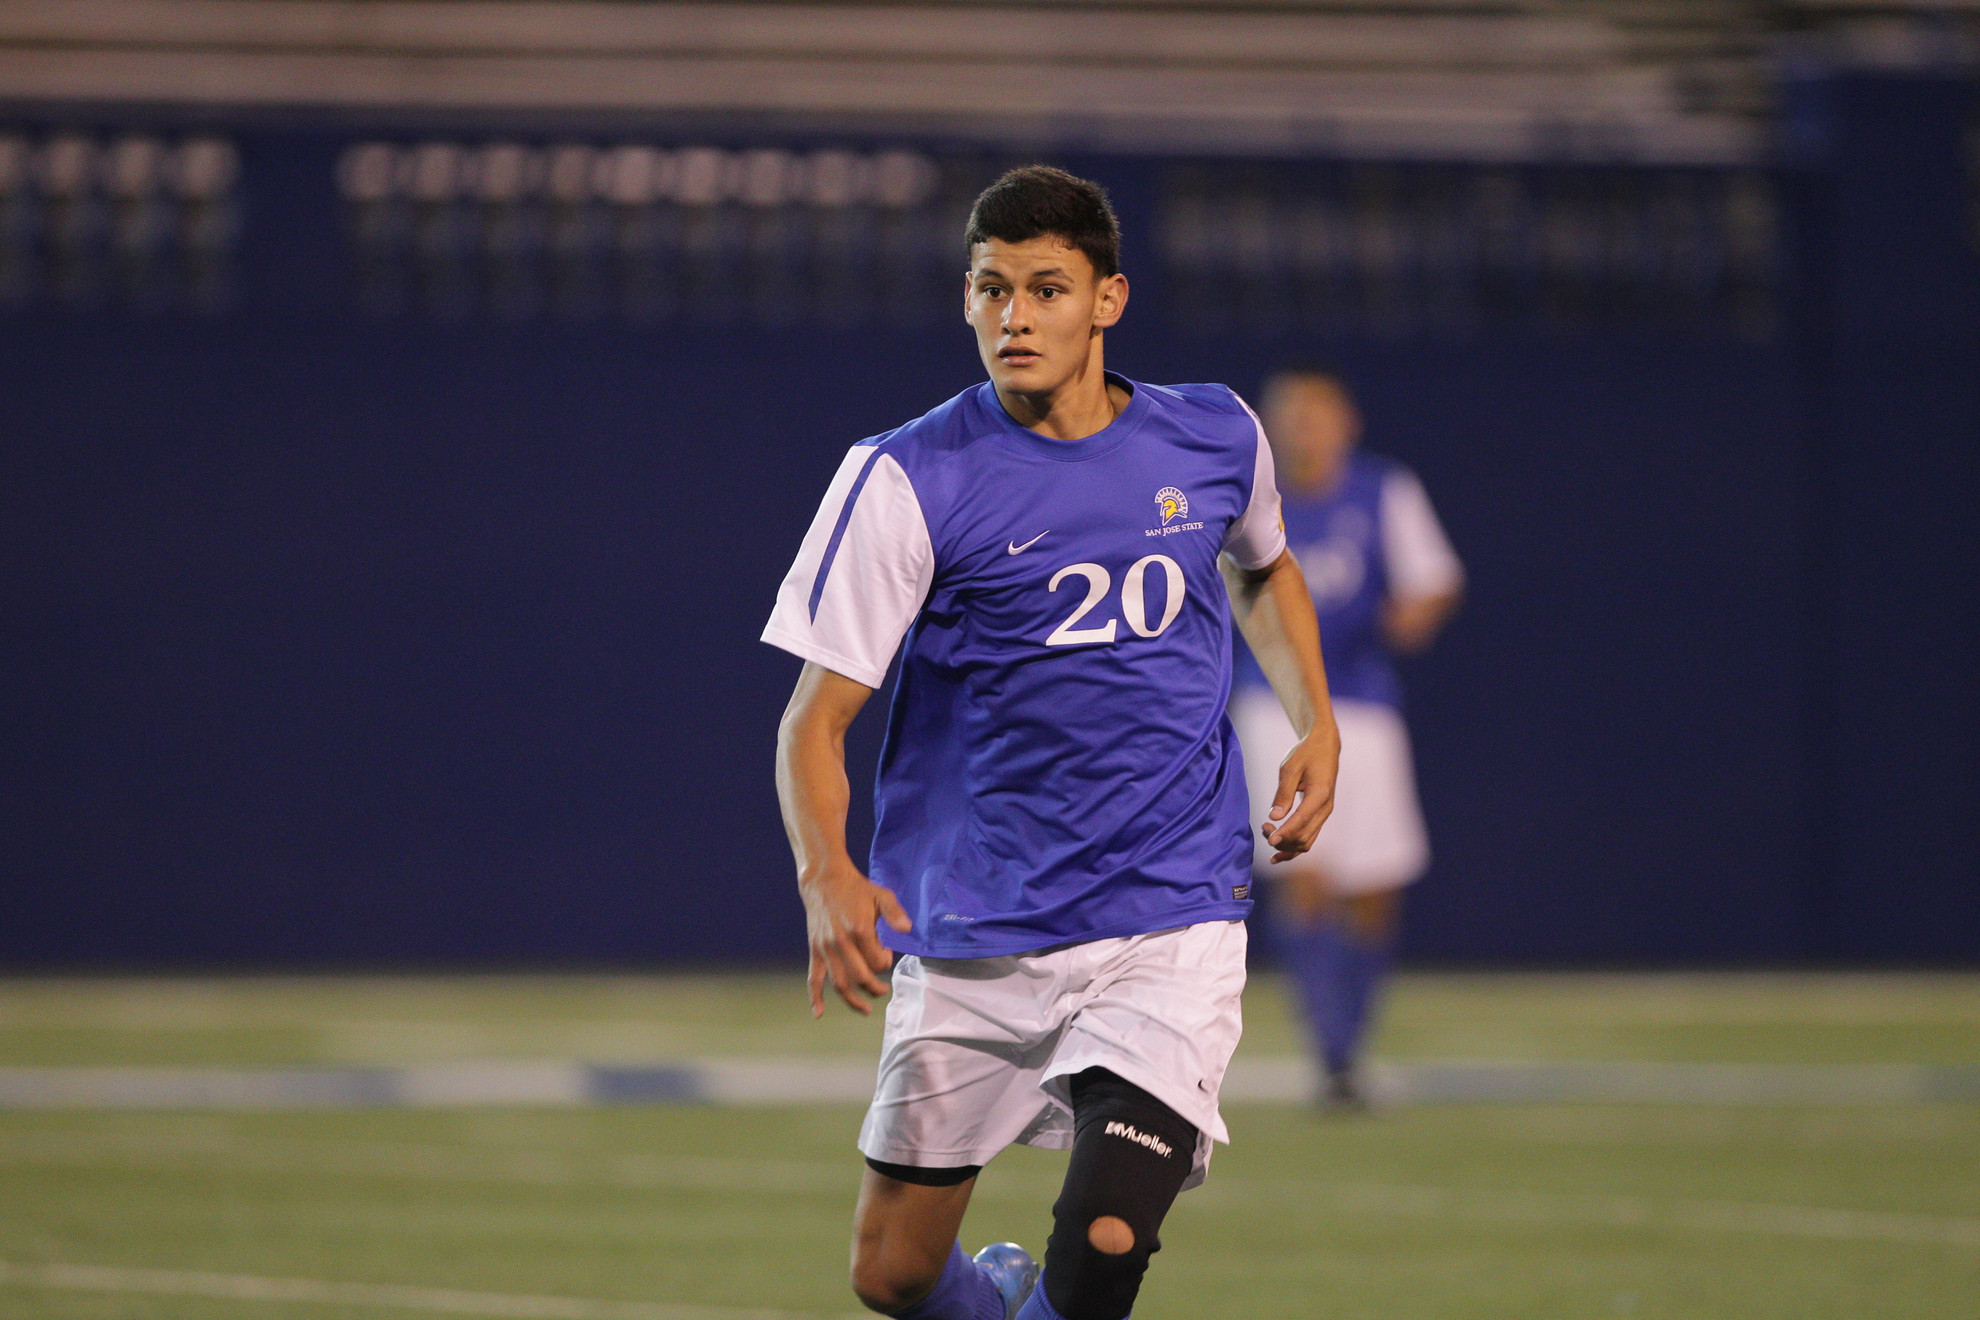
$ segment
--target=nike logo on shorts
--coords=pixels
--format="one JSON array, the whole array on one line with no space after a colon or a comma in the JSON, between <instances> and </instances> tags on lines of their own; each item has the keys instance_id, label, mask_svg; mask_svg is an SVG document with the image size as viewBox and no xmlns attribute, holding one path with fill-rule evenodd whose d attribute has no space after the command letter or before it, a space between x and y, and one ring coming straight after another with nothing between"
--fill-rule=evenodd
<instances>
[{"instance_id":1,"label":"nike logo on shorts","mask_svg":"<svg viewBox=\"0 0 1980 1320\"><path fill-rule=\"evenodd\" d=\"M1035 544L1045 535L1049 534L1049 529L1021 545L1011 541L1008 546L1008 554L1015 555Z\"/></svg>"}]
</instances>

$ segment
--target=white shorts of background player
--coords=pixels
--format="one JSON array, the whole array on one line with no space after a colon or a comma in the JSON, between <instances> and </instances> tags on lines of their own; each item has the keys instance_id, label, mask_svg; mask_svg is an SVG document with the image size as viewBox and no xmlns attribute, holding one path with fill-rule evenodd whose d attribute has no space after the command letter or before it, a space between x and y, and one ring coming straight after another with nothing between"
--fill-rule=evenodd
<instances>
[{"instance_id":1,"label":"white shorts of background player","mask_svg":"<svg viewBox=\"0 0 1980 1320\"><path fill-rule=\"evenodd\" d=\"M1342 744L1333 812L1306 857L1327 876L1333 893L1345 897L1391 890L1412 883L1427 870L1430 859L1429 841L1417 795L1409 737L1402 715L1385 704L1336 699L1333 705ZM1230 713L1242 746L1253 821L1264 821L1275 791L1280 763L1296 739L1278 699L1269 690L1247 689L1235 696ZM1259 838L1254 863L1268 874L1301 864L1295 861L1268 868L1271 852Z\"/></svg>"},{"instance_id":2,"label":"white shorts of background player","mask_svg":"<svg viewBox=\"0 0 1980 1320\"><path fill-rule=\"evenodd\" d=\"M1247 933L1241 922L1209 922L1155 933L1065 945L1019 955L974 959L900 958L888 1007L876 1093L860 1133L859 1149L873 1160L916 1167L983 1165L1012 1143L1068 1150L1074 1141L1069 1079L1090 1067L1103 1067L1155 1096L1197 1128L1200 1137L1185 1190L1205 1180L1213 1141L1229 1141L1217 1104L1221 1083L1241 1033Z\"/></svg>"}]
</instances>

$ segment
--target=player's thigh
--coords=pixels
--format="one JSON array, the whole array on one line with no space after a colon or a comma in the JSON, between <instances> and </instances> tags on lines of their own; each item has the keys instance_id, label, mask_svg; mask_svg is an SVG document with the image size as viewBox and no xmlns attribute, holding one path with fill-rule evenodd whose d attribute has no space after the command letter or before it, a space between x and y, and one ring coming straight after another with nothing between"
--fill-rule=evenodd
<instances>
[{"instance_id":1,"label":"player's thigh","mask_svg":"<svg viewBox=\"0 0 1980 1320\"><path fill-rule=\"evenodd\" d=\"M899 1180L870 1168L864 1170L855 1217L855 1233L857 1242L879 1244L934 1260L938 1269L954 1243L974 1189L974 1176L950 1185L930 1185Z\"/></svg>"},{"instance_id":2,"label":"player's thigh","mask_svg":"<svg viewBox=\"0 0 1980 1320\"><path fill-rule=\"evenodd\" d=\"M1339 900L1341 909L1350 928L1364 940L1379 942L1393 938L1399 923L1402 887L1394 887L1357 893Z\"/></svg>"}]
</instances>

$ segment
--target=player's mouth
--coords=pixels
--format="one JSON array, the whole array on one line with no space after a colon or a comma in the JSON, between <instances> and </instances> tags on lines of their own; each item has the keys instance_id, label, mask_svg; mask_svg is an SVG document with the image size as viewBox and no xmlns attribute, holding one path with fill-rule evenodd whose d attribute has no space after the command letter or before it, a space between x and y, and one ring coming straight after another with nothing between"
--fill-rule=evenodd
<instances>
[{"instance_id":1,"label":"player's mouth","mask_svg":"<svg viewBox=\"0 0 1980 1320\"><path fill-rule=\"evenodd\" d=\"M1014 366L1025 366L1037 364L1042 359L1037 350L1027 347L1013 345L1000 349L997 355L1004 364Z\"/></svg>"}]
</instances>

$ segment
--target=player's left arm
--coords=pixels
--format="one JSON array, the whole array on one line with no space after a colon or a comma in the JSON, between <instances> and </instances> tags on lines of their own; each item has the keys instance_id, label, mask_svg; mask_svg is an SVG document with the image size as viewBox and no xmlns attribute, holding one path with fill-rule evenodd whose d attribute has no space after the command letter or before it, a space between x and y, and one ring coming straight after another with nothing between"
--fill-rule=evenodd
<instances>
[{"instance_id":1,"label":"player's left arm","mask_svg":"<svg viewBox=\"0 0 1980 1320\"><path fill-rule=\"evenodd\" d=\"M1300 737L1281 765L1279 781L1268 819L1261 827L1266 842L1274 848L1273 862L1287 861L1309 850L1332 809L1340 745L1328 691L1315 608L1301 569L1289 550L1281 550L1277 558L1261 569L1246 570L1228 553L1219 558L1236 622Z\"/></svg>"},{"instance_id":2,"label":"player's left arm","mask_svg":"<svg viewBox=\"0 0 1980 1320\"><path fill-rule=\"evenodd\" d=\"M1227 531L1219 560L1237 624L1300 737L1281 764L1278 786L1261 833L1274 850L1273 863L1288 861L1309 850L1332 809L1339 754L1339 739L1329 697L1315 607L1299 564L1288 550L1272 454L1262 423L1248 405L1238 398L1255 431L1252 480L1245 507Z\"/></svg>"},{"instance_id":3,"label":"player's left arm","mask_svg":"<svg viewBox=\"0 0 1980 1320\"><path fill-rule=\"evenodd\" d=\"M1414 655L1426 651L1461 603L1465 574L1420 481L1406 469L1396 468L1385 477L1382 492L1382 548L1391 589L1382 611L1381 626L1385 642L1399 655Z\"/></svg>"}]
</instances>

